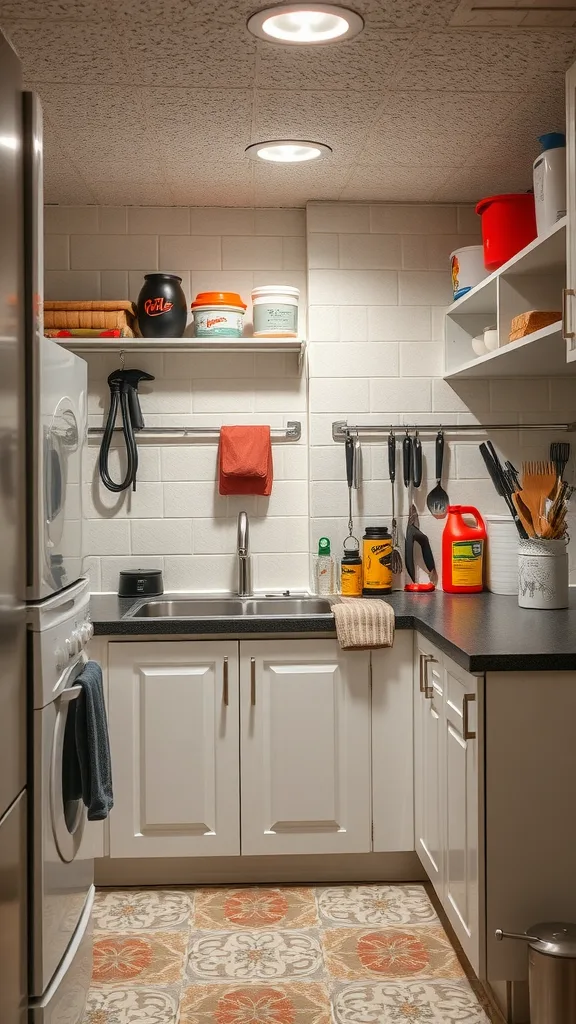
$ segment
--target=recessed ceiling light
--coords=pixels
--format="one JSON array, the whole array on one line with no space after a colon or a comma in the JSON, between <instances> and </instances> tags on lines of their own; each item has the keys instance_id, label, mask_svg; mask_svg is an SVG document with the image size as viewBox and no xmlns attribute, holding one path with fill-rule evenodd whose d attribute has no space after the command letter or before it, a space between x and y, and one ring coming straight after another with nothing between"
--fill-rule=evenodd
<instances>
[{"instance_id":1,"label":"recessed ceiling light","mask_svg":"<svg viewBox=\"0 0 576 1024\"><path fill-rule=\"evenodd\" d=\"M270 41L301 45L329 43L350 38L360 33L364 26L364 21L358 14L345 8L329 4L300 4L279 5L259 11L250 17L247 23L248 30L258 37Z\"/></svg>"},{"instance_id":2,"label":"recessed ceiling light","mask_svg":"<svg viewBox=\"0 0 576 1024\"><path fill-rule=\"evenodd\" d=\"M247 147L245 151L248 156L254 159L258 158L272 162L287 163L296 163L309 161L324 157L332 153L331 147L321 143L298 140L273 140L253 144Z\"/></svg>"}]
</instances>

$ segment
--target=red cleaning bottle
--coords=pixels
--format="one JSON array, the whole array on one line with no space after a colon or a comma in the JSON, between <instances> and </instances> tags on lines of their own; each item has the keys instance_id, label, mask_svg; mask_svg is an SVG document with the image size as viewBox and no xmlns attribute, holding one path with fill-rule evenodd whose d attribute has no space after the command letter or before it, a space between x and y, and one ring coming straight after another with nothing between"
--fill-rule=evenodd
<instances>
[{"instance_id":1,"label":"red cleaning bottle","mask_svg":"<svg viewBox=\"0 0 576 1024\"><path fill-rule=\"evenodd\" d=\"M486 537L486 528L480 512L474 506L450 505L448 509L448 515L442 538L442 586L444 591L451 593L476 593L483 590L483 565ZM472 516L476 525L471 525L463 519L465 515Z\"/></svg>"}]
</instances>

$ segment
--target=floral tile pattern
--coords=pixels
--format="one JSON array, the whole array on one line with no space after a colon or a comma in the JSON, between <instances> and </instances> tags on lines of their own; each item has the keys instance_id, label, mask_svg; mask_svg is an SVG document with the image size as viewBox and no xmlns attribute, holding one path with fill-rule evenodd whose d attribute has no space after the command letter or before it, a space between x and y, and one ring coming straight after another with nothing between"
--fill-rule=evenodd
<instances>
[{"instance_id":1,"label":"floral tile pattern","mask_svg":"<svg viewBox=\"0 0 576 1024\"><path fill-rule=\"evenodd\" d=\"M324 931L323 942L327 969L332 977L351 980L374 977L402 978L409 977L431 978L435 977L452 978L464 977L464 972L442 927L430 927L418 929L411 927L394 927L376 930L356 929L333 929Z\"/></svg>"},{"instance_id":2,"label":"floral tile pattern","mask_svg":"<svg viewBox=\"0 0 576 1024\"><path fill-rule=\"evenodd\" d=\"M217 985L205 985L193 986L184 989L180 1009L180 1024L280 1024L331 1024L331 1002L327 987L321 984L306 982L293 982L280 986L268 985L264 986L254 985L239 986Z\"/></svg>"},{"instance_id":3,"label":"floral tile pattern","mask_svg":"<svg viewBox=\"0 0 576 1024\"><path fill-rule=\"evenodd\" d=\"M422 885L381 885L326 887L229 887L99 891L94 906L95 937L93 978L83 1024L488 1024L488 1019L469 983Z\"/></svg>"},{"instance_id":4,"label":"floral tile pattern","mask_svg":"<svg viewBox=\"0 0 576 1024\"><path fill-rule=\"evenodd\" d=\"M205 890L199 892L196 897L195 927L201 930L280 928L284 929L291 928L300 929L315 925L319 922L314 888L248 888Z\"/></svg>"}]
</instances>

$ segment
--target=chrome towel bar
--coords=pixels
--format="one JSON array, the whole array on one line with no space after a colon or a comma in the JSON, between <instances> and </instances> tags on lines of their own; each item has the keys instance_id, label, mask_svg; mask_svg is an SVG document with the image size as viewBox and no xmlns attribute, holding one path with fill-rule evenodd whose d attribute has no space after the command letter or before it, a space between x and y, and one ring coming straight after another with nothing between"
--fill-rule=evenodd
<instances>
[{"instance_id":1,"label":"chrome towel bar","mask_svg":"<svg viewBox=\"0 0 576 1024\"><path fill-rule=\"evenodd\" d=\"M135 436L139 444L144 443L155 445L167 445L197 442L214 443L219 439L220 427L199 426L165 427L156 427L150 426L138 431ZM271 441L276 442L286 441L295 443L302 438L301 421L288 421L286 427L271 427ZM88 432L88 439L91 444L100 443L100 439L104 431L102 427L89 427ZM121 428L117 427L114 432L115 436L122 433Z\"/></svg>"}]
</instances>

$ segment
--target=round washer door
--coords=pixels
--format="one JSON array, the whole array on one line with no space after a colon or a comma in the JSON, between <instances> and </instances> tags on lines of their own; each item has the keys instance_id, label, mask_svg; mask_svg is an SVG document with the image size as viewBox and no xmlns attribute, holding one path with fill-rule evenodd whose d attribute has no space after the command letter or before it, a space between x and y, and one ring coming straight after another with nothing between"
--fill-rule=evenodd
<instances>
[{"instance_id":1,"label":"round washer door","mask_svg":"<svg viewBox=\"0 0 576 1024\"><path fill-rule=\"evenodd\" d=\"M76 754L75 724L79 698L82 691L81 685L74 685L74 681L80 674L88 658L83 655L69 670L65 685L54 701L56 716L54 726L50 770L50 811L54 839L61 859L66 862L73 861L78 851L87 819L85 806L82 799L79 770Z\"/></svg>"}]
</instances>

